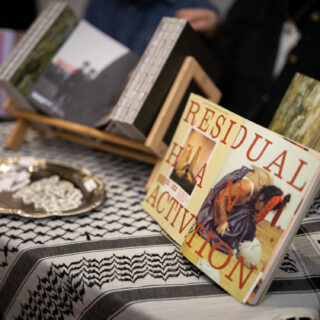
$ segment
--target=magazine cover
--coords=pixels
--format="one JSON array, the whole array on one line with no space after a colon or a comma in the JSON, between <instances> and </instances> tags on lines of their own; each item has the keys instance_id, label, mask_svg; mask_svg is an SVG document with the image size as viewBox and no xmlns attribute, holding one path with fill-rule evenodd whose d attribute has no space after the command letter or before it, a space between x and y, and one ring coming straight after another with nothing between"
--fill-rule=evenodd
<instances>
[{"instance_id":1,"label":"magazine cover","mask_svg":"<svg viewBox=\"0 0 320 320\"><path fill-rule=\"evenodd\" d=\"M279 263L291 239L294 235L318 187L320 164L319 154L295 143L269 130L237 116L207 100L192 94L162 165L143 203L144 208L163 228L180 247L181 252L196 266L208 276L241 302L255 304L265 292Z\"/></svg>"},{"instance_id":2,"label":"magazine cover","mask_svg":"<svg viewBox=\"0 0 320 320\"><path fill-rule=\"evenodd\" d=\"M87 125L92 126L114 105L126 82L128 75L139 59L126 47L117 41L95 28L87 22L82 20L61 48L56 54L38 80L34 85L28 95L29 99L41 110L47 114L67 120Z\"/></svg>"}]
</instances>

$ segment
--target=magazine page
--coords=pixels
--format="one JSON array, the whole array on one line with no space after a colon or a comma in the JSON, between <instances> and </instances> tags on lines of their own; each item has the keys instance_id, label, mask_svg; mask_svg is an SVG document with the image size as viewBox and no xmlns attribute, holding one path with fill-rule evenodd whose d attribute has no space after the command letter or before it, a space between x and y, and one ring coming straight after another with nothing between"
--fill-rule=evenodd
<instances>
[{"instance_id":1,"label":"magazine page","mask_svg":"<svg viewBox=\"0 0 320 320\"><path fill-rule=\"evenodd\" d=\"M212 102L197 95L191 94L176 131L159 170L142 204L143 208L152 216L176 243L181 246L188 231L194 223L195 218L215 179L228 154L243 121L242 117L220 107Z\"/></svg>"},{"instance_id":2,"label":"magazine page","mask_svg":"<svg viewBox=\"0 0 320 320\"><path fill-rule=\"evenodd\" d=\"M195 265L238 300L245 303L249 298L255 287L259 282L267 265L272 264L279 254L281 244L288 243L283 237L293 237L293 233L288 232L288 228L292 228L292 220L298 215L302 220L301 209L305 199L314 187L315 180L319 175L319 158L304 148L273 132L249 121L245 120L236 139L232 145L225 161L218 174L212 177L208 174L203 178L209 181L211 190L198 212L194 212L197 217L181 248L182 253ZM304 204L303 209L307 210Z\"/></svg>"},{"instance_id":3,"label":"magazine page","mask_svg":"<svg viewBox=\"0 0 320 320\"><path fill-rule=\"evenodd\" d=\"M28 95L29 99L41 110L47 114L70 121L90 126L94 126L99 119L112 109L127 80L129 73L138 61L138 57L132 53L129 49L114 39L94 27L83 19L53 58L43 73L31 89Z\"/></svg>"}]
</instances>

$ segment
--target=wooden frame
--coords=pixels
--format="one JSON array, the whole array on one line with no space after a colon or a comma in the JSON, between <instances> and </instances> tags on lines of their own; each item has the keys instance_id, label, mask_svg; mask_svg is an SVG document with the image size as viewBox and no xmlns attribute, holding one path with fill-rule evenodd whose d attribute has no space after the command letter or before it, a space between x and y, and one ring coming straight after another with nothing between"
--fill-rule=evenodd
<instances>
[{"instance_id":1,"label":"wooden frame","mask_svg":"<svg viewBox=\"0 0 320 320\"><path fill-rule=\"evenodd\" d=\"M162 141L178 108L191 81L194 81L202 91L203 95L213 102L218 103L222 96L221 92L202 68L193 56L187 56L184 61L166 98L154 124L146 140L145 145L159 158L163 158L167 150L167 145Z\"/></svg>"},{"instance_id":2,"label":"wooden frame","mask_svg":"<svg viewBox=\"0 0 320 320\"><path fill-rule=\"evenodd\" d=\"M98 149L152 164L156 164L159 158L163 158L168 146L164 143L163 139L190 83L194 81L206 97L214 102L218 102L222 94L212 81L193 57L186 57L167 96L154 124L145 142L145 143L121 137L99 130L89 127L53 117L26 111L19 108L10 98L6 101L5 106L6 110L17 119L16 125L10 134L6 142L6 147L12 150L17 150L23 141L25 134L29 127L33 127L42 133L46 134L49 133L64 139ZM158 168L159 164L154 167Z\"/></svg>"}]
</instances>

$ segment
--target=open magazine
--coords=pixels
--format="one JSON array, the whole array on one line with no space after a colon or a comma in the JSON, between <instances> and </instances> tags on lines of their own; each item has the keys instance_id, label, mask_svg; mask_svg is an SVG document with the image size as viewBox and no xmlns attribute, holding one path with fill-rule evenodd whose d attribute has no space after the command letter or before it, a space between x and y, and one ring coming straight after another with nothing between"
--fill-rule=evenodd
<instances>
[{"instance_id":1,"label":"open magazine","mask_svg":"<svg viewBox=\"0 0 320 320\"><path fill-rule=\"evenodd\" d=\"M169 236L180 248L181 252L196 266L238 300L244 303L257 304L265 293L292 238L295 234L319 186L320 160L319 154L239 116L195 94L191 94L167 153L142 204L143 208L154 218Z\"/></svg>"}]
</instances>

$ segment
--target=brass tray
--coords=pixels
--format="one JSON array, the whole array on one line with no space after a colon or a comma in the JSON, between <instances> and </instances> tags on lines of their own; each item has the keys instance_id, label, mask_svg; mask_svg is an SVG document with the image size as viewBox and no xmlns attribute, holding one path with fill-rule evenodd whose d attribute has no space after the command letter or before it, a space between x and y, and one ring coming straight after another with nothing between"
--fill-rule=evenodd
<instances>
[{"instance_id":1,"label":"brass tray","mask_svg":"<svg viewBox=\"0 0 320 320\"><path fill-rule=\"evenodd\" d=\"M13 158L0 159L0 182L6 180L9 172L11 176L17 172L24 178L28 176L28 179L24 179L24 185L20 187L19 183L15 182L17 189L12 191L15 187L7 188L2 183L2 189L0 184L0 213L7 214L13 214L28 218L41 218L55 216L69 216L83 213L89 211L102 203L105 198L104 186L101 180L94 176L87 170L78 166L59 161L42 159L31 157L17 157ZM17 197L16 193L23 189L24 186L28 187L37 184L43 186L48 179L53 176L61 182L68 184L71 188L76 189L81 196L80 200L77 199L77 207L69 209L57 209L49 210L45 207L40 206L34 202L24 202L25 198Z\"/></svg>"}]
</instances>

